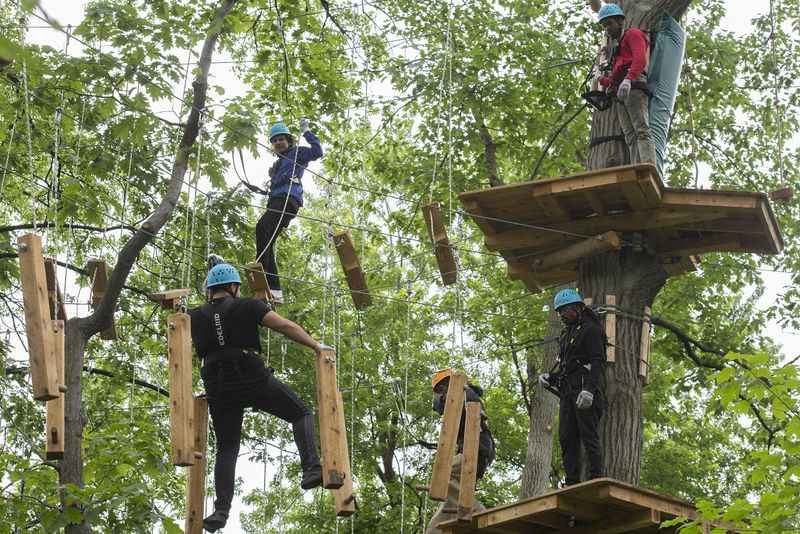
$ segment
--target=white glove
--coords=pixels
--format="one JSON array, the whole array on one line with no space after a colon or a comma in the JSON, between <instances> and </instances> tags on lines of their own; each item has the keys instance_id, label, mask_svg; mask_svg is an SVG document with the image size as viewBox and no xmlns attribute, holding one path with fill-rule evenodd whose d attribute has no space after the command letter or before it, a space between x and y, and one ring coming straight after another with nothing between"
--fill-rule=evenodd
<instances>
[{"instance_id":1,"label":"white glove","mask_svg":"<svg viewBox=\"0 0 800 534\"><path fill-rule=\"evenodd\" d=\"M302 134L303 134L308 131L309 131L309 120L306 118L301 118L299 125L301 133Z\"/></svg>"},{"instance_id":2,"label":"white glove","mask_svg":"<svg viewBox=\"0 0 800 534\"><path fill-rule=\"evenodd\" d=\"M593 402L593 395L590 391L582 390L579 394L577 398L576 405L578 409L587 409L591 407Z\"/></svg>"},{"instance_id":3,"label":"white glove","mask_svg":"<svg viewBox=\"0 0 800 534\"><path fill-rule=\"evenodd\" d=\"M323 344L319 344L318 350L315 352L320 353L323 351L330 351L335 352L335 350L333 347Z\"/></svg>"},{"instance_id":4,"label":"white glove","mask_svg":"<svg viewBox=\"0 0 800 534\"><path fill-rule=\"evenodd\" d=\"M539 375L538 380L540 385L545 388L550 386L549 379L549 373L544 373Z\"/></svg>"},{"instance_id":5,"label":"white glove","mask_svg":"<svg viewBox=\"0 0 800 534\"><path fill-rule=\"evenodd\" d=\"M628 97L630 93L631 89L631 81L625 78L620 84L617 93L617 98L622 101L625 101Z\"/></svg>"}]
</instances>

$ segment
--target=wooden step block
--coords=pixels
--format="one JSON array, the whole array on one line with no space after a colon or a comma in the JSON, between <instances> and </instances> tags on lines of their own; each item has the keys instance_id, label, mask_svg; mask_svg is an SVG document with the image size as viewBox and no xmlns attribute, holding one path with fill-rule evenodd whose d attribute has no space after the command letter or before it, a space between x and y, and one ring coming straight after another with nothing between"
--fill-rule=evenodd
<instances>
[{"instance_id":1,"label":"wooden step block","mask_svg":"<svg viewBox=\"0 0 800 534\"><path fill-rule=\"evenodd\" d=\"M273 299L268 282L266 278L266 274L261 263L256 262L245 265L245 274L249 285L254 294L254 298L271 302L273 301Z\"/></svg>"},{"instance_id":2,"label":"wooden step block","mask_svg":"<svg viewBox=\"0 0 800 534\"><path fill-rule=\"evenodd\" d=\"M194 399L193 409L194 447L196 462L189 468L187 482L187 509L184 529L186 534L203 534L203 518L205 514L204 508L207 460L208 420L209 416L208 409L208 400L204 397L198 397Z\"/></svg>"},{"instance_id":3,"label":"wooden step block","mask_svg":"<svg viewBox=\"0 0 800 534\"><path fill-rule=\"evenodd\" d=\"M354 514L356 510L356 500L353 490L352 472L349 460L347 439L346 434L344 405L341 392L337 392L338 412L338 425L343 431L337 435L338 439L338 449L343 450L345 454L343 462L345 471L344 482L340 488L333 490L336 515L340 517L346 517Z\"/></svg>"},{"instance_id":4,"label":"wooden step block","mask_svg":"<svg viewBox=\"0 0 800 534\"><path fill-rule=\"evenodd\" d=\"M148 294L148 298L160 304L162 309L177 309L180 307L182 300L190 295L191 290L187 288L183 288L179 289L167 290Z\"/></svg>"},{"instance_id":5,"label":"wooden step block","mask_svg":"<svg viewBox=\"0 0 800 534\"><path fill-rule=\"evenodd\" d=\"M102 300L107 289L108 281L108 267L105 260L95 258L88 260L86 270L91 279L91 303L92 309L96 309ZM113 314L111 326L99 333L102 340L116 340L117 338Z\"/></svg>"},{"instance_id":6,"label":"wooden step block","mask_svg":"<svg viewBox=\"0 0 800 534\"><path fill-rule=\"evenodd\" d=\"M58 398L46 402L46 460L57 460L63 458L64 452L65 412L65 404L64 393L60 393ZM51 324L54 346L54 356L58 384L64 384L64 360L65 336L63 320L52 320Z\"/></svg>"},{"instance_id":7,"label":"wooden step block","mask_svg":"<svg viewBox=\"0 0 800 534\"><path fill-rule=\"evenodd\" d=\"M361 310L367 307L372 303L364 274L358 257L356 253L353 241L349 231L342 231L334 234L333 238L334 244L340 259L343 269L356 309Z\"/></svg>"},{"instance_id":8,"label":"wooden step block","mask_svg":"<svg viewBox=\"0 0 800 534\"><path fill-rule=\"evenodd\" d=\"M466 376L462 373L454 373L450 378L438 445L431 479L429 495L432 500L441 501L446 501L452 465L465 397Z\"/></svg>"},{"instance_id":9,"label":"wooden step block","mask_svg":"<svg viewBox=\"0 0 800 534\"><path fill-rule=\"evenodd\" d=\"M478 453L480 434L481 406L480 402L466 402L466 408L465 429L464 434L462 462L461 469L458 508L458 517L463 518L471 518L477 478Z\"/></svg>"},{"instance_id":10,"label":"wooden step block","mask_svg":"<svg viewBox=\"0 0 800 534\"><path fill-rule=\"evenodd\" d=\"M50 258L45 258L45 273L48 291L48 299L50 306L51 319L66 320L67 318L63 295L60 290L56 274L57 274L55 259Z\"/></svg>"},{"instance_id":11,"label":"wooden step block","mask_svg":"<svg viewBox=\"0 0 800 534\"><path fill-rule=\"evenodd\" d=\"M457 281L457 266L455 260L453 249L450 245L444 224L439 203L433 203L422 207L426 227L428 230L429 236L434 247L435 255L442 279L443 285L451 285Z\"/></svg>"},{"instance_id":12,"label":"wooden step block","mask_svg":"<svg viewBox=\"0 0 800 534\"><path fill-rule=\"evenodd\" d=\"M189 315L184 313L177 313L169 316L167 323L168 356L169 370L171 453L172 464L180 466L191 465L195 464L195 438L193 426L193 417L194 407L192 391L192 365L191 320Z\"/></svg>"},{"instance_id":13,"label":"wooden step block","mask_svg":"<svg viewBox=\"0 0 800 534\"><path fill-rule=\"evenodd\" d=\"M336 379L336 353L332 350L323 350L316 358L315 366L316 374L316 386L319 422L320 444L322 454L323 486L327 489L337 489L343 487L349 474L349 462L343 413L340 405Z\"/></svg>"},{"instance_id":14,"label":"wooden step block","mask_svg":"<svg viewBox=\"0 0 800 534\"><path fill-rule=\"evenodd\" d=\"M45 270L40 237L34 234L25 234L18 239L20 272L29 354L29 362L34 398L41 401L49 401L59 397L56 363L54 356L54 344Z\"/></svg>"}]
</instances>

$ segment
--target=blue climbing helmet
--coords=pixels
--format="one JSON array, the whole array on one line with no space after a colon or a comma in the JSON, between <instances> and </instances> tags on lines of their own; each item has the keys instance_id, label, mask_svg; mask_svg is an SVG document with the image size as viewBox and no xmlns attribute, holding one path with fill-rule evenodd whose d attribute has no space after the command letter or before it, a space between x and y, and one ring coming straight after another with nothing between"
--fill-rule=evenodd
<instances>
[{"instance_id":1,"label":"blue climbing helmet","mask_svg":"<svg viewBox=\"0 0 800 534\"><path fill-rule=\"evenodd\" d=\"M274 137L278 135L288 135L291 139L291 134L287 126L282 122L277 122L270 128L269 135L269 141L271 142Z\"/></svg>"},{"instance_id":2,"label":"blue climbing helmet","mask_svg":"<svg viewBox=\"0 0 800 534\"><path fill-rule=\"evenodd\" d=\"M625 17L623 10L616 4L604 4L600 9L598 13L598 22L600 22L607 18L617 16Z\"/></svg>"},{"instance_id":3,"label":"blue climbing helmet","mask_svg":"<svg viewBox=\"0 0 800 534\"><path fill-rule=\"evenodd\" d=\"M564 306L571 304L578 303L583 303L583 299L577 290L570 288L559 291L556 295L554 299L554 308L557 310Z\"/></svg>"},{"instance_id":4,"label":"blue climbing helmet","mask_svg":"<svg viewBox=\"0 0 800 534\"><path fill-rule=\"evenodd\" d=\"M239 273L232 265L226 263L222 263L216 265L209 270L206 281L206 288L209 289L216 286L226 285L232 283L236 283L241 284L241 279Z\"/></svg>"}]
</instances>

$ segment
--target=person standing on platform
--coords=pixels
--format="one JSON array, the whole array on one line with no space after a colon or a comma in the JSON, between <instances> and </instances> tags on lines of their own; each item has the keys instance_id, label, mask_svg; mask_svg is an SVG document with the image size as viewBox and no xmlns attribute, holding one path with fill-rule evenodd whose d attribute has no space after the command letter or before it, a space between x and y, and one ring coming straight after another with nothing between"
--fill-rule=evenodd
<instances>
[{"instance_id":1,"label":"person standing on platform","mask_svg":"<svg viewBox=\"0 0 800 534\"><path fill-rule=\"evenodd\" d=\"M463 409L457 439L457 454L454 456L448 489L447 500L441 504L431 519L424 534L441 534L441 530L437 526L442 522L454 519L458 516L458 508L463 444L466 420L466 410ZM481 479L489 466L494 461L496 454L494 439L488 427L486 414L481 406L480 434L477 467L477 480ZM448 368L436 372L432 378L433 396L433 410L441 416L444 412L450 379L453 373L452 369ZM479 386L472 384L467 384L465 391L465 402L482 402L483 391ZM486 509L476 498L471 512L476 513Z\"/></svg>"},{"instance_id":2,"label":"person standing on platform","mask_svg":"<svg viewBox=\"0 0 800 534\"><path fill-rule=\"evenodd\" d=\"M631 163L656 163L656 154L649 123L649 90L647 86L647 73L650 46L648 36L639 29L633 28L624 29L625 17L623 10L617 4L604 4L600 9L598 16L600 25L618 45L612 57L612 70L609 76L601 76L598 81L608 92L615 94L620 103L616 106L618 119L629 150Z\"/></svg>"},{"instance_id":3,"label":"person standing on platform","mask_svg":"<svg viewBox=\"0 0 800 534\"><path fill-rule=\"evenodd\" d=\"M541 374L538 381L546 389L558 395L560 399L559 424L559 438L566 477L566 485L579 484L581 477L581 443L585 449L589 464L588 474L590 479L603 477L603 453L598 430L599 423L604 410L603 373L606 339L598 316L584 304L580 294L575 289L563 289L555 295L554 306L565 326L559 338L559 359L554 372Z\"/></svg>"},{"instance_id":4,"label":"person standing on platform","mask_svg":"<svg viewBox=\"0 0 800 534\"><path fill-rule=\"evenodd\" d=\"M229 264L217 262L209 271L206 280L207 304L190 310L192 343L202 361L201 376L206 390L213 427L217 442L215 469L215 484L216 496L213 513L204 519L204 528L212 532L223 528L227 521L234 492L236 462L238 458L244 410L248 407L274 415L291 424L302 467L301 488L309 490L322 484L322 470L315 439L313 414L293 390L273 376L273 369L266 367L260 355L261 347L258 328L263 326L279 332L290 339L315 351L318 356L324 348L298 325L274 312L269 303L249 298L240 298L241 279L236 269Z\"/></svg>"},{"instance_id":5,"label":"person standing on platform","mask_svg":"<svg viewBox=\"0 0 800 534\"><path fill-rule=\"evenodd\" d=\"M287 227L303 205L303 188L301 180L308 163L322 157L323 151L320 141L309 129L309 121L303 118L300 122L300 131L310 146L306 147L298 146L286 125L281 122L274 124L269 130L269 141L277 159L269 170L270 183L267 209L258 222L256 228L256 248L257 260L262 263L274 302L283 303L283 295L275 257L274 244L278 234Z\"/></svg>"}]
</instances>

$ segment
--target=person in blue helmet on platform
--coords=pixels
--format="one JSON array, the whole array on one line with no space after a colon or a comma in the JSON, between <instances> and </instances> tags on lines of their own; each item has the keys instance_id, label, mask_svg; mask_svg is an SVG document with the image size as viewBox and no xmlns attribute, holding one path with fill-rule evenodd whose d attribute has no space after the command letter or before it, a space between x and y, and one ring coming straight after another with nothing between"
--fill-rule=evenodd
<instances>
[{"instance_id":1,"label":"person in blue helmet on platform","mask_svg":"<svg viewBox=\"0 0 800 534\"><path fill-rule=\"evenodd\" d=\"M560 397L559 425L559 438L566 477L566 486L581 482L581 443L586 451L589 465L588 473L590 479L603 477L603 454L598 428L604 410L605 398L603 389L606 338L599 317L585 305L581 296L575 289L564 289L555 294L554 307L565 326L559 338L559 358L555 368L551 372L539 375L539 382L546 389Z\"/></svg>"},{"instance_id":2,"label":"person in blue helmet on platform","mask_svg":"<svg viewBox=\"0 0 800 534\"><path fill-rule=\"evenodd\" d=\"M206 281L207 303L200 307L189 310L193 345L202 361L201 374L208 400L212 423L217 442L214 480L216 493L213 513L204 519L204 528L212 532L223 528L227 521L234 492L236 463L239 452L244 410L248 407L274 415L291 424L302 468L301 489L311 489L322 484L322 470L315 439L314 419L310 410L291 388L273 376L273 369L265 367L261 354L259 327L264 326L280 333L292 340L313 350L319 355L324 348L300 326L276 313L269 303L251 298L240 298L241 279L236 269L217 256L209 257L210 268Z\"/></svg>"},{"instance_id":3,"label":"person in blue helmet on platform","mask_svg":"<svg viewBox=\"0 0 800 534\"><path fill-rule=\"evenodd\" d=\"M283 295L275 257L274 245L278 234L284 229L297 214L303 203L303 186L301 180L308 163L322 157L323 151L320 141L315 134L310 131L308 119L301 119L299 130L310 146L302 147L297 145L287 126L281 122L276 123L270 128L269 139L272 150L277 157L269 172L270 182L267 209L258 222L256 228L256 254L264 269L273 299L278 303L283 303Z\"/></svg>"}]
</instances>

